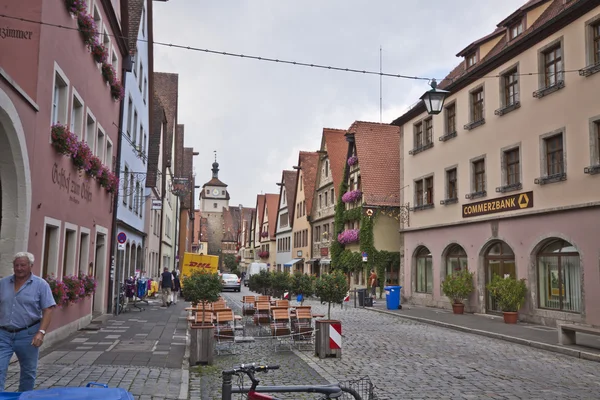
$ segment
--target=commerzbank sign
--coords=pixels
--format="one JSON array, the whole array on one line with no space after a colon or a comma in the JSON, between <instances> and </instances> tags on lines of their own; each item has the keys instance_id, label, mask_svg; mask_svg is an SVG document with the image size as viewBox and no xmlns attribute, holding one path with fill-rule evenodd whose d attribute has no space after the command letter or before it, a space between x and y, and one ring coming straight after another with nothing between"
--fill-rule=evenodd
<instances>
[{"instance_id":1,"label":"commerzbank sign","mask_svg":"<svg viewBox=\"0 0 600 400\"><path fill-rule=\"evenodd\" d=\"M464 204L462 207L462 214L463 218L474 217L491 214L502 212L524 209L533 207L533 192L521 193L494 199L468 204Z\"/></svg>"}]
</instances>

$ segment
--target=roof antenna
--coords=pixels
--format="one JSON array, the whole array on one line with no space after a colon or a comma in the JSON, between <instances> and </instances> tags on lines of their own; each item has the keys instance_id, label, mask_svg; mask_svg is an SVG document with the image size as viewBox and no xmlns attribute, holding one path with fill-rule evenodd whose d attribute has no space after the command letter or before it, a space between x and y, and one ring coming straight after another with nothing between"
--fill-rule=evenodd
<instances>
[{"instance_id":1,"label":"roof antenna","mask_svg":"<svg viewBox=\"0 0 600 400\"><path fill-rule=\"evenodd\" d=\"M216 150L212 151L214 152L215 162L217 161L217 151Z\"/></svg>"}]
</instances>

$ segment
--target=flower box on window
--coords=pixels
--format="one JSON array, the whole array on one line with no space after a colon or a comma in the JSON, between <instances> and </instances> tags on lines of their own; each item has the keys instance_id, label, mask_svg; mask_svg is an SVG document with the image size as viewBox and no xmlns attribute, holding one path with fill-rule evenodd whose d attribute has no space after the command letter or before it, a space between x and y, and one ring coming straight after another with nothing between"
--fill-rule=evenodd
<instances>
[{"instance_id":1,"label":"flower box on window","mask_svg":"<svg viewBox=\"0 0 600 400\"><path fill-rule=\"evenodd\" d=\"M346 244L355 243L359 241L359 230L357 229L349 229L342 232L338 235L338 242L345 245Z\"/></svg>"},{"instance_id":2,"label":"flower box on window","mask_svg":"<svg viewBox=\"0 0 600 400\"><path fill-rule=\"evenodd\" d=\"M357 164L358 162L358 158L356 156L352 156L348 158L347 163L349 166L353 166Z\"/></svg>"},{"instance_id":3,"label":"flower box on window","mask_svg":"<svg viewBox=\"0 0 600 400\"><path fill-rule=\"evenodd\" d=\"M362 196L362 192L359 190L355 190L347 192L342 196L342 201L345 203L352 203L358 201Z\"/></svg>"}]
</instances>

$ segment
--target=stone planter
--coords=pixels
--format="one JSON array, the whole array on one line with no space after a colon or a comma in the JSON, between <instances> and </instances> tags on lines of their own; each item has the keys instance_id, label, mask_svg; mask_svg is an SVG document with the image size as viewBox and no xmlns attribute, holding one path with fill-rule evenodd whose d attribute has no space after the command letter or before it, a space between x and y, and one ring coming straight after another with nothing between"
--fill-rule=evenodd
<instances>
[{"instance_id":1,"label":"stone planter","mask_svg":"<svg viewBox=\"0 0 600 400\"><path fill-rule=\"evenodd\" d=\"M342 357L341 342L341 321L337 320L317 320L316 323L315 346L315 354L321 358L331 357L340 358ZM333 335L329 334L333 331Z\"/></svg>"},{"instance_id":2,"label":"stone planter","mask_svg":"<svg viewBox=\"0 0 600 400\"><path fill-rule=\"evenodd\" d=\"M190 331L190 365L212 365L214 357L214 345L215 341L214 332L214 325L206 325L192 324Z\"/></svg>"}]
</instances>

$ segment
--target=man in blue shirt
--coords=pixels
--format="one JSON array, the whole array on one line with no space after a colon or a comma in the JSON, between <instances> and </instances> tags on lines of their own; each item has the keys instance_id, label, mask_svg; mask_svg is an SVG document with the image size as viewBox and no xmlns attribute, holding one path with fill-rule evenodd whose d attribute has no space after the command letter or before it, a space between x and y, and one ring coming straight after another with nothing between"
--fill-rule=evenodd
<instances>
[{"instance_id":1,"label":"man in blue shirt","mask_svg":"<svg viewBox=\"0 0 600 400\"><path fill-rule=\"evenodd\" d=\"M13 263L14 275L6 277L0 280L0 392L4 390L8 366L13 353L17 356L20 366L20 377L19 392L34 390L39 354L39 348L43 343L44 337L50 324L52 312L56 305L49 284L43 279L32 274L34 259L33 253L22 252L15 255Z\"/></svg>"}]
</instances>

